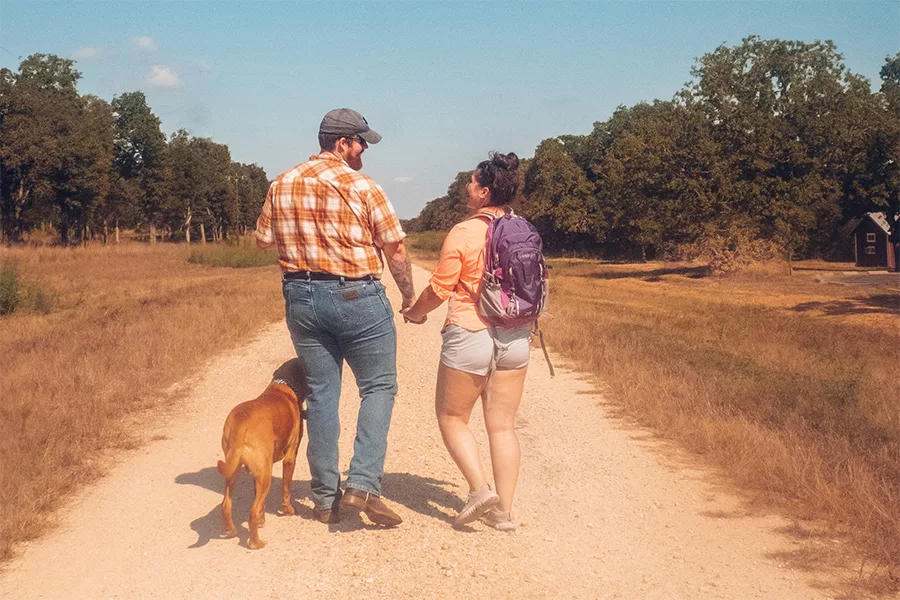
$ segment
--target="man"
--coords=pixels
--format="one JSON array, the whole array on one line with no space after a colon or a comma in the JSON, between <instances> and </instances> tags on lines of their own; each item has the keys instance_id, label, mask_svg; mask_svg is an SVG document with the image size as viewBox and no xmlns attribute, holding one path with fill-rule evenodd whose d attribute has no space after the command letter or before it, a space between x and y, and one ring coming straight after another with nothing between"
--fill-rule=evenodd
<instances>
[{"instance_id":1,"label":"man","mask_svg":"<svg viewBox=\"0 0 900 600\"><path fill-rule=\"evenodd\" d=\"M382 139L359 113L347 108L329 111L321 122L318 135L321 152L277 177L272 183L257 223L256 236L259 247L276 247L282 271L287 324L298 355L306 365L311 394L308 400L308 457L317 520L337 523L341 514L365 512L374 523L390 526L403 522L380 498L387 439L396 390L396 331L391 307L380 279L383 256L403 298L401 312L409 308L415 299L411 268L403 241L404 235L395 212L381 187L361 172L363 151ZM361 397L356 434L346 490L341 494L338 449L340 429L338 410L344 359L354 373Z\"/></svg>"}]
</instances>

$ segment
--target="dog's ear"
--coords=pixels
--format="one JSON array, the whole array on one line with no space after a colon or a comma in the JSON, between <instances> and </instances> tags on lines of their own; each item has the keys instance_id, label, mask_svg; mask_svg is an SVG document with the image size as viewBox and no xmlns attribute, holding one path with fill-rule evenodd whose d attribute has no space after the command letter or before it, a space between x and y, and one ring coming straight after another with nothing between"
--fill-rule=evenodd
<instances>
[{"instance_id":1,"label":"dog's ear","mask_svg":"<svg viewBox=\"0 0 900 600\"><path fill-rule=\"evenodd\" d=\"M307 398L311 394L311 390L308 385L307 370L303 361L298 358L291 361L292 376L292 380L295 384L297 392L301 394L300 400Z\"/></svg>"},{"instance_id":2,"label":"dog's ear","mask_svg":"<svg viewBox=\"0 0 900 600\"><path fill-rule=\"evenodd\" d=\"M295 374L294 371L294 364L297 359L291 359L284 362L273 372L272 379L282 379L293 382Z\"/></svg>"},{"instance_id":3,"label":"dog's ear","mask_svg":"<svg viewBox=\"0 0 900 600\"><path fill-rule=\"evenodd\" d=\"M308 397L311 393L308 384L305 365L303 361L298 358L293 358L283 363L273 374L273 379L283 379L291 382L292 387L298 396L298 400L302 400Z\"/></svg>"}]
</instances>

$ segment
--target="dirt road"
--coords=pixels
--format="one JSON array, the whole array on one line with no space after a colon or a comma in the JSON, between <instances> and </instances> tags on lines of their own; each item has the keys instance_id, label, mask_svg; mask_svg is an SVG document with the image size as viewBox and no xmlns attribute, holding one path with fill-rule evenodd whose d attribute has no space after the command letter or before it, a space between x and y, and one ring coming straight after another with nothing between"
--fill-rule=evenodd
<instances>
[{"instance_id":1,"label":"dirt road","mask_svg":"<svg viewBox=\"0 0 900 600\"><path fill-rule=\"evenodd\" d=\"M433 417L433 391L439 353L441 316L437 314L422 328L399 324L399 391L391 430L383 489L386 498L405 520L393 531L344 523L328 526L312 520L306 461L299 461L292 493L298 516L276 516L282 468L276 464L263 535L269 546L256 552L247 548L246 520L253 492L249 474L242 477L234 507L240 539L221 539L220 511L223 483L216 469L222 424L232 405L257 395L266 385L274 368L293 353L283 322L268 327L248 346L224 353L183 386L186 395L169 414L155 416L145 425L148 442L143 448L117 456L106 478L68 503L61 516L62 526L47 537L29 545L0 578L0 597L18 600L35 598L74 599L337 598L346 593L367 598L729 598L818 599L829 596L816 586L816 576L791 570L776 557L796 546L776 531L786 523L776 517L748 517L737 499L714 484L712 474L689 467L642 432L627 427L611 417L602 399L577 373L560 367L552 380L539 351L534 351L519 419L523 464L514 515L521 525L515 534L499 533L479 523L460 531L449 526L467 490L443 446ZM348 466L358 395L346 369L342 411L341 468ZM417 269L418 290L425 283L425 273ZM482 431L480 416L474 417L474 430ZM397 306L396 288L388 287Z\"/></svg>"}]
</instances>

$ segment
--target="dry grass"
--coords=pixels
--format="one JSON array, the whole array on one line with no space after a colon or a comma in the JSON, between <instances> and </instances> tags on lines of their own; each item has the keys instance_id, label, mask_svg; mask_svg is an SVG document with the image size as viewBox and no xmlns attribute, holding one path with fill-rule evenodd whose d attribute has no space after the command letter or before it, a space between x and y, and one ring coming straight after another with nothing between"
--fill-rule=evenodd
<instances>
[{"instance_id":1,"label":"dry grass","mask_svg":"<svg viewBox=\"0 0 900 600\"><path fill-rule=\"evenodd\" d=\"M432 271L436 267L441 247L448 232L434 231L414 233L409 234L405 240L408 251L417 264Z\"/></svg>"},{"instance_id":2,"label":"dry grass","mask_svg":"<svg viewBox=\"0 0 900 600\"><path fill-rule=\"evenodd\" d=\"M900 297L896 290L854 288L816 283L813 273L795 270L794 276L778 275L779 268L723 279L708 279L701 264L608 265L590 260L552 260L550 316L541 320L550 346L602 382L610 402L626 416L678 442L720 468L762 506L773 506L797 518L825 521L834 533L850 538L865 557L862 586L876 592L900 588L900 378ZM415 236L409 245L418 263L431 267L436 263L436 253L417 247Z\"/></svg>"},{"instance_id":3,"label":"dry grass","mask_svg":"<svg viewBox=\"0 0 900 600\"><path fill-rule=\"evenodd\" d=\"M223 269L187 263L189 248L165 244L146 246L134 244L115 247L16 249L0 249L0 262L12 262L23 279L53 291L59 301L51 314L23 313L0 317L0 354L3 358L0 386L0 559L10 557L16 543L35 537L48 526L50 513L66 496L102 471L96 463L102 449L133 446L139 433L127 431L126 419L167 401L162 390L185 377L207 359L252 336L260 326L283 316L277 266L248 269Z\"/></svg>"},{"instance_id":4,"label":"dry grass","mask_svg":"<svg viewBox=\"0 0 900 600\"><path fill-rule=\"evenodd\" d=\"M551 344L558 351L591 371L608 386L611 400L629 416L705 456L758 498L800 518L826 520L852 539L881 570L878 585L896 586L889 573L900 565L900 385L896 370L900 360L900 296L889 290L863 290L820 284L800 275L708 280L695 265L602 265L585 261L553 261L551 318L542 321Z\"/></svg>"}]
</instances>

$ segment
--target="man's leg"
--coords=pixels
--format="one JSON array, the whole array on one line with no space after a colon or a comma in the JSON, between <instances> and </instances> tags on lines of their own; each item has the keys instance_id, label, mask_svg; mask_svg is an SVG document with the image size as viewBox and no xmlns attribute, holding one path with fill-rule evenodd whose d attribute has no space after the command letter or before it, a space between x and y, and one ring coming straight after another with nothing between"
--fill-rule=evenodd
<instances>
[{"instance_id":1,"label":"man's leg","mask_svg":"<svg viewBox=\"0 0 900 600\"><path fill-rule=\"evenodd\" d=\"M347 487L380 496L387 442L387 437L397 388L396 361L396 332L392 311L381 284L376 282L361 300L369 303L367 313L372 315L371 321L355 333L340 340L344 356L353 372L360 391L361 402L357 422L357 431L354 443L354 453L350 465Z\"/></svg>"},{"instance_id":2,"label":"man's leg","mask_svg":"<svg viewBox=\"0 0 900 600\"><path fill-rule=\"evenodd\" d=\"M307 457L310 469L313 499L318 509L331 509L340 498L339 445L340 424L338 412L343 361L337 341L327 332L321 329L313 305L316 294L312 288L318 282L290 281L285 284L287 324L298 356L305 364L311 393L307 401Z\"/></svg>"}]
</instances>

